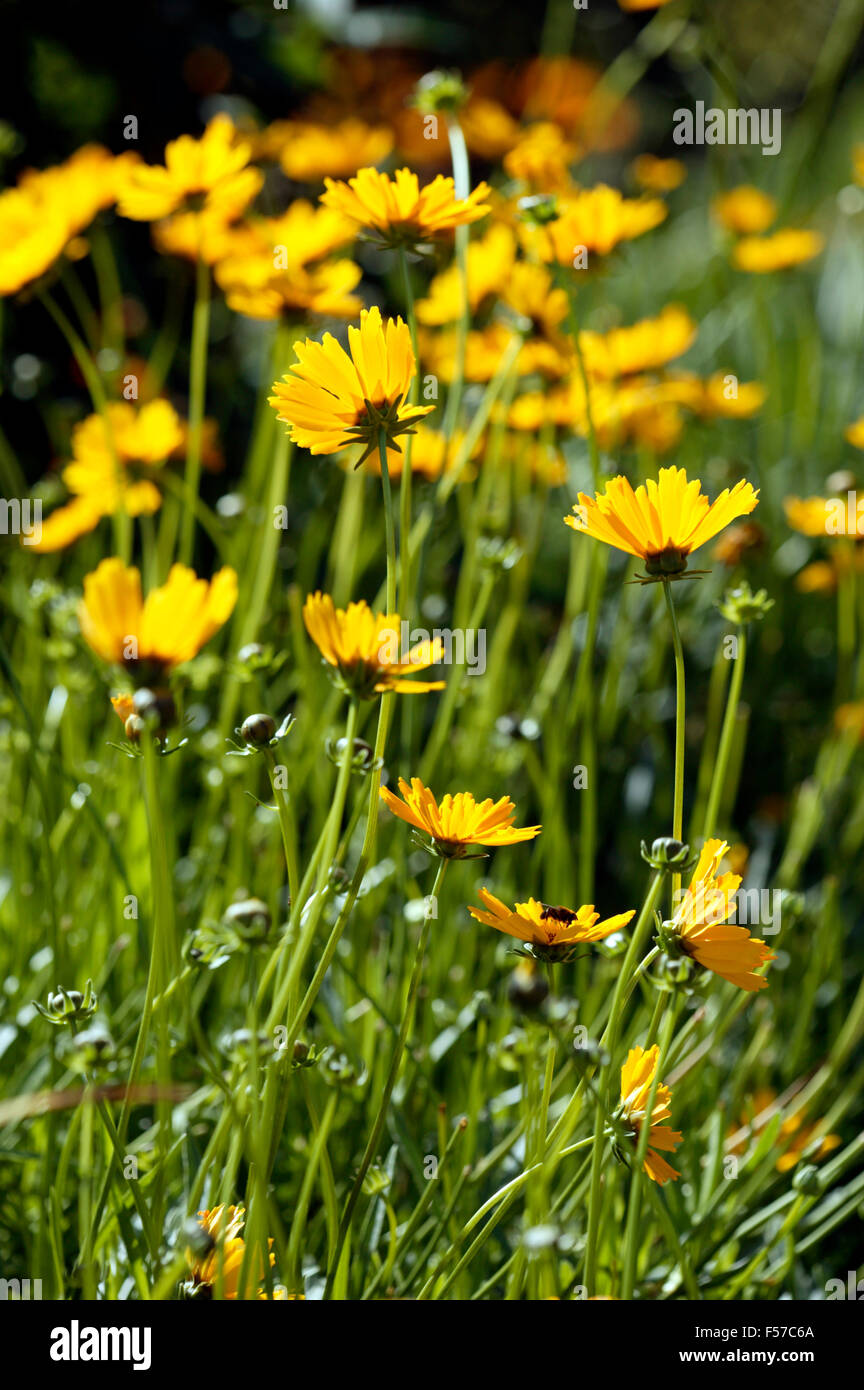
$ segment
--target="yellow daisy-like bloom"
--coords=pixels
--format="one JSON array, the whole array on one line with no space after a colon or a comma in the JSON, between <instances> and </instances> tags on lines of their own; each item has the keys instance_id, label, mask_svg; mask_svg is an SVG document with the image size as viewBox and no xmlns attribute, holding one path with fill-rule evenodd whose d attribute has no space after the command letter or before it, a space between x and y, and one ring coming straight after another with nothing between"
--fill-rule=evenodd
<instances>
[{"instance_id":1,"label":"yellow daisy-like bloom","mask_svg":"<svg viewBox=\"0 0 864 1390\"><path fill-rule=\"evenodd\" d=\"M259 320L296 319L309 313L345 318L355 317L362 309L362 301L352 293L362 277L361 268L348 259L307 267L293 265L287 269L274 269L272 252L259 255L226 259L216 269L216 279L225 291L228 307L238 313Z\"/></svg>"},{"instance_id":2,"label":"yellow daisy-like bloom","mask_svg":"<svg viewBox=\"0 0 864 1390\"><path fill-rule=\"evenodd\" d=\"M741 883L740 875L732 873L719 874L720 866L729 849L728 843L717 839L708 839L702 849L690 883L670 923L665 923L661 933L663 944L678 949L705 969L719 975L745 991L754 992L767 988L768 980L754 973L757 968L775 958L764 942L750 937L746 928L729 923L728 918L735 914L735 895Z\"/></svg>"},{"instance_id":3,"label":"yellow daisy-like bloom","mask_svg":"<svg viewBox=\"0 0 864 1390\"><path fill-rule=\"evenodd\" d=\"M640 1131L646 1120L646 1109L659 1058L659 1047L655 1045L646 1051L638 1046L630 1050L621 1070L621 1101L617 1114L619 1118L632 1127L634 1147L638 1146ZM646 1151L643 1169L652 1180L662 1185L670 1180L675 1181L681 1175L656 1150L674 1153L683 1138L682 1132L674 1131L660 1122L671 1117L671 1093L669 1087L662 1083L657 1084L650 1119L649 1145Z\"/></svg>"},{"instance_id":4,"label":"yellow daisy-like bloom","mask_svg":"<svg viewBox=\"0 0 864 1390\"><path fill-rule=\"evenodd\" d=\"M657 318L642 320L631 326L612 330L605 334L587 331L580 334L580 343L586 368L590 374L605 380L662 366L687 351L694 341L698 332L696 323L680 305L668 305Z\"/></svg>"},{"instance_id":5,"label":"yellow daisy-like bloom","mask_svg":"<svg viewBox=\"0 0 864 1390\"><path fill-rule=\"evenodd\" d=\"M686 181L687 167L682 161L673 158L663 159L648 153L635 157L631 165L631 172L636 183L646 192L665 193L673 191Z\"/></svg>"},{"instance_id":6,"label":"yellow daisy-like bloom","mask_svg":"<svg viewBox=\"0 0 864 1390\"><path fill-rule=\"evenodd\" d=\"M559 126L552 122L539 122L528 127L511 150L504 156L503 165L510 177L542 192L555 192L568 188L571 182L569 169L579 152L578 145L567 139Z\"/></svg>"},{"instance_id":7,"label":"yellow daisy-like bloom","mask_svg":"<svg viewBox=\"0 0 864 1390\"><path fill-rule=\"evenodd\" d=\"M73 432L71 462L63 469L62 478L74 500L56 509L43 523L40 540L31 547L39 552L55 552L93 530L101 518L123 511L129 516L152 515L161 505L161 493L151 477L138 475L140 465L146 471L156 468L182 445L184 437L183 423L169 402L159 399L137 408L128 402L113 402L107 408L108 424L102 415L94 414L82 421Z\"/></svg>"},{"instance_id":8,"label":"yellow daisy-like bloom","mask_svg":"<svg viewBox=\"0 0 864 1390\"><path fill-rule=\"evenodd\" d=\"M742 480L731 489L724 489L712 505L702 491L698 478L688 482L686 470L670 467L661 469L657 480L649 480L634 491L628 479L619 475L608 482L604 493L591 498L581 492L573 515L563 518L569 526L644 561L649 576L665 578L684 572L690 553L715 536L737 517L751 513L758 503L758 493L749 482Z\"/></svg>"},{"instance_id":9,"label":"yellow daisy-like bloom","mask_svg":"<svg viewBox=\"0 0 864 1390\"><path fill-rule=\"evenodd\" d=\"M864 514L859 516L857 496L853 491L851 497L834 497L826 498L814 496L804 499L793 497L785 499L784 508L787 520L792 529L813 538L822 536L833 537L841 536L864 537Z\"/></svg>"},{"instance_id":10,"label":"yellow daisy-like bloom","mask_svg":"<svg viewBox=\"0 0 864 1390\"><path fill-rule=\"evenodd\" d=\"M490 210L487 199L491 191L487 184L481 182L464 201L456 198L454 180L440 175L421 189L417 175L406 168L397 170L393 178L373 168L363 168L345 184L326 177L321 203L340 212L391 245L420 243L485 217Z\"/></svg>"},{"instance_id":11,"label":"yellow daisy-like bloom","mask_svg":"<svg viewBox=\"0 0 864 1390\"><path fill-rule=\"evenodd\" d=\"M273 384L274 395L268 399L279 420L288 425L291 439L314 454L328 454L361 442L366 445L357 467L378 447L382 430L389 446L397 449L396 436L411 431L412 424L435 408L405 404L415 367L410 331L401 319L383 321L378 307L362 311L360 327L348 327L350 356L329 332L320 343L310 340L293 344L297 361L283 378Z\"/></svg>"},{"instance_id":12,"label":"yellow daisy-like bloom","mask_svg":"<svg viewBox=\"0 0 864 1390\"><path fill-rule=\"evenodd\" d=\"M375 613L365 601L351 603L346 610L336 608L331 597L318 591L308 596L303 611L304 623L310 636L326 661L338 674L338 683L345 689L364 698L387 692L416 693L442 689L445 683L403 679L411 673L424 670L441 661L445 653L442 639L422 641L402 652L402 620L398 614Z\"/></svg>"},{"instance_id":13,"label":"yellow daisy-like bloom","mask_svg":"<svg viewBox=\"0 0 864 1390\"><path fill-rule=\"evenodd\" d=\"M740 185L714 199L711 205L712 216L726 229L738 235L753 235L766 231L776 218L778 207L775 199L754 185Z\"/></svg>"},{"instance_id":14,"label":"yellow daisy-like bloom","mask_svg":"<svg viewBox=\"0 0 864 1390\"><path fill-rule=\"evenodd\" d=\"M864 418L860 418L848 426L844 432L844 436L847 442L859 449L864 449Z\"/></svg>"},{"instance_id":15,"label":"yellow daisy-like bloom","mask_svg":"<svg viewBox=\"0 0 864 1390\"><path fill-rule=\"evenodd\" d=\"M469 847L476 845L499 848L533 839L542 830L541 826L518 828L513 826L515 807L509 797L503 797L494 803L490 798L478 803L470 792L444 795L439 805L434 795L418 778L412 778L410 785L400 777L398 785L402 800L388 788L380 787L380 796L394 814L431 838L438 855L449 858L463 858Z\"/></svg>"},{"instance_id":16,"label":"yellow daisy-like bloom","mask_svg":"<svg viewBox=\"0 0 864 1390\"><path fill-rule=\"evenodd\" d=\"M230 617L237 599L237 574L226 566L208 582L197 577L193 570L177 563L172 567L166 582L143 598L139 571L115 557L103 560L95 571L84 577L84 596L78 608L79 623L86 642L105 662L122 664L134 674L162 674L193 658Z\"/></svg>"},{"instance_id":17,"label":"yellow daisy-like bloom","mask_svg":"<svg viewBox=\"0 0 864 1390\"><path fill-rule=\"evenodd\" d=\"M467 146L472 153L488 160L497 161L511 149L520 137L520 125L499 101L473 94L461 112L460 121Z\"/></svg>"},{"instance_id":18,"label":"yellow daisy-like bloom","mask_svg":"<svg viewBox=\"0 0 864 1390\"><path fill-rule=\"evenodd\" d=\"M659 225L667 215L666 205L660 200L651 198L627 199L616 189L602 184L559 200L559 217L542 227L524 225L521 232L527 251L534 251L543 261L552 261L563 266L572 266L582 247L590 254L606 256L623 241L635 239Z\"/></svg>"},{"instance_id":19,"label":"yellow daisy-like bloom","mask_svg":"<svg viewBox=\"0 0 864 1390\"><path fill-rule=\"evenodd\" d=\"M826 240L819 232L803 229L784 229L764 237L745 237L736 244L733 251L733 263L740 270L750 273L767 273L795 267L811 260L822 252Z\"/></svg>"},{"instance_id":20,"label":"yellow daisy-like bloom","mask_svg":"<svg viewBox=\"0 0 864 1390\"><path fill-rule=\"evenodd\" d=\"M184 208L189 211L217 214L227 221L238 216L260 189L264 178L261 172L249 166L252 151L249 142L238 138L234 124L225 114L219 114L210 121L200 139L184 135L166 145L164 166L133 165L122 182L118 199L118 210L122 215L135 220L150 221L166 218Z\"/></svg>"},{"instance_id":21,"label":"yellow daisy-like bloom","mask_svg":"<svg viewBox=\"0 0 864 1390\"><path fill-rule=\"evenodd\" d=\"M301 122L284 122L284 140L278 157L283 171L290 178L301 183L318 183L327 175L337 178L346 178L365 166L374 166L386 159L393 149L394 137L392 130L385 126L372 126L356 119L348 119L330 127Z\"/></svg>"},{"instance_id":22,"label":"yellow daisy-like bloom","mask_svg":"<svg viewBox=\"0 0 864 1390\"><path fill-rule=\"evenodd\" d=\"M553 961L571 960L581 946L600 941L626 926L635 914L631 911L603 920L592 904L581 906L575 911L566 907L548 905L529 897L528 902L517 903L512 911L483 887L478 892L485 909L469 906L468 910L475 919L525 943L538 958Z\"/></svg>"},{"instance_id":23,"label":"yellow daisy-like bloom","mask_svg":"<svg viewBox=\"0 0 864 1390\"><path fill-rule=\"evenodd\" d=\"M449 442L442 433L420 423L412 442L410 463L412 473L428 481L435 481L445 473L451 472L464 443L464 432L456 431ZM405 456L388 448L387 455L388 472L392 480L400 478L404 467ZM366 466L371 474L381 476L380 457L374 453L367 461ZM472 460L482 451L483 440L481 436L474 445L469 456ZM475 474L475 469L465 466L461 474L461 481L469 481Z\"/></svg>"},{"instance_id":24,"label":"yellow daisy-like bloom","mask_svg":"<svg viewBox=\"0 0 864 1390\"><path fill-rule=\"evenodd\" d=\"M198 1222L214 1242L212 1249L201 1258L188 1249L186 1255L190 1271L189 1296L193 1298L211 1297L214 1290L220 1287L223 1299L233 1301L237 1299L241 1272L246 1252L246 1243L240 1235L245 1221L245 1208L221 1205L215 1208L198 1212ZM259 1254L252 1261L254 1271L249 1282L256 1286L264 1279L263 1262ZM271 1268L275 1263L275 1256L270 1252L269 1261ZM260 1292L255 1294L256 1300L267 1296ZM276 1294L283 1299L285 1294Z\"/></svg>"},{"instance_id":25,"label":"yellow daisy-like bloom","mask_svg":"<svg viewBox=\"0 0 864 1390\"><path fill-rule=\"evenodd\" d=\"M473 314L491 297L506 292L509 278L514 269L516 250L515 238L511 229L504 224L494 224L481 239L469 244L467 258L467 286L469 306ZM435 327L457 322L461 316L463 295L461 273L458 266L451 266L431 280L427 297L419 301L416 308L418 323Z\"/></svg>"}]
</instances>

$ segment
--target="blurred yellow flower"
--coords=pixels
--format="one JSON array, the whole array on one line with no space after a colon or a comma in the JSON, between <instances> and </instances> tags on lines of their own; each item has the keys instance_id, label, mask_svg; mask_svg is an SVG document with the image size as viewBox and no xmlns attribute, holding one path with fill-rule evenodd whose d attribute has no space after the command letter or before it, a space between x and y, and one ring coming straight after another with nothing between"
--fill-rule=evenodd
<instances>
[{"instance_id":1,"label":"blurred yellow flower","mask_svg":"<svg viewBox=\"0 0 864 1390\"><path fill-rule=\"evenodd\" d=\"M804 499L792 496L784 500L784 508L787 520L792 529L811 537L864 536L864 506L859 510L857 494L852 492L851 497L837 496L827 498L814 496Z\"/></svg>"},{"instance_id":2,"label":"blurred yellow flower","mask_svg":"<svg viewBox=\"0 0 864 1390\"><path fill-rule=\"evenodd\" d=\"M637 238L659 225L667 215L666 205L660 200L651 198L627 199L617 189L601 184L558 199L558 218L542 226L524 224L520 233L527 250L536 254L540 259L564 266L574 266L583 248L590 255L607 256L620 242Z\"/></svg>"},{"instance_id":3,"label":"blurred yellow flower","mask_svg":"<svg viewBox=\"0 0 864 1390\"><path fill-rule=\"evenodd\" d=\"M122 664L132 672L152 668L163 673L193 658L230 617L237 599L237 576L234 570L225 566L209 582L198 578L194 571L180 564L173 565L166 582L142 598L140 572L115 557L103 560L95 571L84 577L84 596L78 608L79 623L86 642L105 662Z\"/></svg>"},{"instance_id":4,"label":"blurred yellow flower","mask_svg":"<svg viewBox=\"0 0 864 1390\"><path fill-rule=\"evenodd\" d=\"M664 308L658 317L642 320L630 326L614 329L604 334L585 330L580 335L580 344L586 369L592 375L605 380L662 366L687 351L694 341L698 332L696 323L680 305L669 305Z\"/></svg>"},{"instance_id":5,"label":"blurred yellow flower","mask_svg":"<svg viewBox=\"0 0 864 1390\"><path fill-rule=\"evenodd\" d=\"M774 198L753 185L740 185L714 199L711 205L712 214L718 222L728 230L739 235L757 234L766 231L776 218L778 207Z\"/></svg>"},{"instance_id":6,"label":"blurred yellow flower","mask_svg":"<svg viewBox=\"0 0 864 1390\"><path fill-rule=\"evenodd\" d=\"M841 1145L842 1139L838 1134L826 1134L816 1140L817 1123L806 1123L800 1111L791 1113L782 1121L774 1145L785 1148L774 1164L778 1172L789 1172L807 1153L808 1161L816 1162ZM732 1153L740 1153L746 1150L746 1136L737 1137L745 1129L749 1136L758 1137L778 1112L776 1091L769 1087L761 1087L748 1100L746 1108L739 1121L739 1131L733 1131L727 1146Z\"/></svg>"},{"instance_id":7,"label":"blurred yellow flower","mask_svg":"<svg viewBox=\"0 0 864 1390\"><path fill-rule=\"evenodd\" d=\"M408 245L421 243L460 226L470 224L487 215L489 187L481 182L464 201L456 199L453 179L440 175L421 189L417 175L406 168L397 170L393 178L372 168L363 168L345 184L326 177L322 204L342 213L362 227L375 232L390 245Z\"/></svg>"},{"instance_id":8,"label":"blurred yellow flower","mask_svg":"<svg viewBox=\"0 0 864 1390\"><path fill-rule=\"evenodd\" d=\"M490 227L482 237L469 244L467 256L467 286L469 307L474 314L486 300L505 292L514 266L516 251L515 237L510 228L499 223ZM457 322L461 316L463 295L461 271L454 265L432 278L426 298L418 301L416 308L418 323L429 326L440 326Z\"/></svg>"},{"instance_id":9,"label":"blurred yellow flower","mask_svg":"<svg viewBox=\"0 0 864 1390\"><path fill-rule=\"evenodd\" d=\"M864 449L864 416L851 424L845 429L844 436L847 442L860 449Z\"/></svg>"},{"instance_id":10,"label":"blurred yellow flower","mask_svg":"<svg viewBox=\"0 0 864 1390\"><path fill-rule=\"evenodd\" d=\"M287 424L292 440L316 454L328 454L361 442L366 446L357 466L379 445L379 433L385 433L388 445L397 449L396 436L411 431L412 423L435 408L405 404L415 365L409 329L401 319L382 321L379 308L362 311L360 328L348 327L350 356L329 332L320 343L310 340L293 344L297 361L283 378L273 384L274 395L268 399L279 420Z\"/></svg>"},{"instance_id":11,"label":"blurred yellow flower","mask_svg":"<svg viewBox=\"0 0 864 1390\"><path fill-rule=\"evenodd\" d=\"M532 898L516 905L512 911L485 888L480 888L479 893L484 909L469 906L468 910L475 919L525 943L541 959L571 959L579 945L595 943L624 928L635 915L630 911L602 920L592 904L581 906L575 910L559 906L550 906Z\"/></svg>"},{"instance_id":12,"label":"blurred yellow flower","mask_svg":"<svg viewBox=\"0 0 864 1390\"><path fill-rule=\"evenodd\" d=\"M629 1050L627 1058L621 1069L620 1104L615 1116L633 1129L632 1137L634 1149L638 1147L640 1132L647 1119L651 1128L643 1167L650 1179L662 1185L670 1180L676 1181L680 1175L656 1150L674 1153L683 1138L682 1133L672 1130L660 1122L671 1117L671 1093L669 1087L661 1082L657 1084L650 1118L645 1114L659 1059L659 1047L655 1045L646 1050L638 1046Z\"/></svg>"},{"instance_id":13,"label":"blurred yellow flower","mask_svg":"<svg viewBox=\"0 0 864 1390\"><path fill-rule=\"evenodd\" d=\"M821 253L825 243L824 238L820 233L810 230L784 229L763 237L745 237L736 244L733 250L733 263L738 269L751 273L766 273L795 267L811 260Z\"/></svg>"},{"instance_id":14,"label":"blurred yellow flower","mask_svg":"<svg viewBox=\"0 0 864 1390\"><path fill-rule=\"evenodd\" d=\"M64 548L95 528L101 518L123 511L130 516L151 515L161 506L161 493L149 472L160 465L182 445L184 437L183 423L169 401L158 399L137 407L123 401L108 404L107 419L97 413L88 417L75 428L72 438L72 457L61 475L74 500L52 512L43 522L40 540L32 545L33 550L51 552Z\"/></svg>"},{"instance_id":15,"label":"blurred yellow flower","mask_svg":"<svg viewBox=\"0 0 864 1390\"><path fill-rule=\"evenodd\" d=\"M690 883L670 923L664 923L660 938L665 946L675 946L705 969L719 975L745 991L754 992L766 988L769 981L753 972L759 967L775 958L765 943L749 936L747 928L729 923L728 919L736 913L735 895L741 883L740 875L732 873L719 874L721 862L730 850L728 844L718 839L709 839L703 846Z\"/></svg>"},{"instance_id":16,"label":"blurred yellow flower","mask_svg":"<svg viewBox=\"0 0 864 1390\"><path fill-rule=\"evenodd\" d=\"M540 833L542 826L515 828L512 823L516 814L514 805L507 796L493 802L490 798L478 803L470 792L445 795L439 805L434 795L418 778L412 778L410 785L401 777L398 784L402 800L386 787L380 787L380 796L394 814L431 838L438 853L444 857L463 858L471 845L499 848L530 840Z\"/></svg>"},{"instance_id":17,"label":"blurred yellow flower","mask_svg":"<svg viewBox=\"0 0 864 1390\"><path fill-rule=\"evenodd\" d=\"M362 301L352 293L362 277L362 269L350 260L333 261L311 266L294 265L274 270L272 254L265 253L252 256L227 258L217 265L216 279L225 292L227 305L236 312L260 320L288 319L293 322L309 313L345 318L355 317L361 311Z\"/></svg>"},{"instance_id":18,"label":"blurred yellow flower","mask_svg":"<svg viewBox=\"0 0 864 1390\"><path fill-rule=\"evenodd\" d=\"M835 729L842 734L849 734L860 740L864 740L864 702L859 701L842 704L835 709L834 720Z\"/></svg>"},{"instance_id":19,"label":"blurred yellow flower","mask_svg":"<svg viewBox=\"0 0 864 1390\"><path fill-rule=\"evenodd\" d=\"M239 138L230 117L220 113L210 121L200 139L184 135L166 145L164 167L139 163L130 167L120 186L117 208L122 215L136 220L151 221L165 218L181 210L216 214L228 222L240 214L259 190L264 179L260 171L250 167L251 147L248 141Z\"/></svg>"},{"instance_id":20,"label":"blurred yellow flower","mask_svg":"<svg viewBox=\"0 0 864 1390\"><path fill-rule=\"evenodd\" d=\"M284 122L284 139L278 157L283 171L289 178L302 183L319 183L328 175L333 178L347 178L361 168L380 164L391 152L394 145L394 134L390 128L382 125L372 126L352 117L331 127L305 122Z\"/></svg>"},{"instance_id":21,"label":"blurred yellow flower","mask_svg":"<svg viewBox=\"0 0 864 1390\"><path fill-rule=\"evenodd\" d=\"M303 611L304 622L308 633L327 663L337 672L340 687L362 698L371 698L378 693L421 693L444 688L445 681L415 681L404 678L412 673L424 670L442 660L444 652L443 640L423 640L406 650L402 649L403 621L398 614L374 613L365 601L350 603L346 610L336 608L331 597L318 591L308 596Z\"/></svg>"},{"instance_id":22,"label":"blurred yellow flower","mask_svg":"<svg viewBox=\"0 0 864 1390\"><path fill-rule=\"evenodd\" d=\"M686 165L680 160L673 158L663 159L648 153L635 157L630 167L633 177L637 185L645 191L662 194L673 191L685 181L687 174Z\"/></svg>"},{"instance_id":23,"label":"blurred yellow flower","mask_svg":"<svg viewBox=\"0 0 864 1390\"><path fill-rule=\"evenodd\" d=\"M684 572L690 554L739 516L751 513L758 503L758 493L749 482L741 480L730 490L725 488L712 505L702 491L699 479L688 481L686 470L670 467L661 469L657 480L649 479L634 491L628 479L620 475L608 481L604 493L592 498L581 492L572 515L564 518L566 525L644 560L649 576L667 577Z\"/></svg>"},{"instance_id":24,"label":"blurred yellow flower","mask_svg":"<svg viewBox=\"0 0 864 1390\"><path fill-rule=\"evenodd\" d=\"M540 192L557 192L567 188L571 185L570 166L579 154L578 146L566 136L556 123L544 121L528 126L510 151L504 155L503 163L506 171L511 177Z\"/></svg>"}]
</instances>

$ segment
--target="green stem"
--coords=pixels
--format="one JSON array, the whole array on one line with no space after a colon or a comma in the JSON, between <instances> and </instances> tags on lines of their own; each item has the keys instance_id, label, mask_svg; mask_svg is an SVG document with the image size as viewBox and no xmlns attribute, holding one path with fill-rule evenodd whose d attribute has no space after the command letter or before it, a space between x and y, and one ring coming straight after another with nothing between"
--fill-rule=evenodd
<instances>
[{"instance_id":1,"label":"green stem","mask_svg":"<svg viewBox=\"0 0 864 1390\"><path fill-rule=\"evenodd\" d=\"M675 606L672 598L670 581L666 578L663 582L664 594L672 628L676 678L675 766L674 771L674 792L672 837L681 842L683 835L684 766L685 756L685 673L683 649ZM672 880L672 900L675 904L681 884L681 874L674 874Z\"/></svg>"},{"instance_id":2,"label":"green stem","mask_svg":"<svg viewBox=\"0 0 864 1390\"><path fill-rule=\"evenodd\" d=\"M200 256L196 266L196 298L193 312L189 388L188 442L185 475L186 505L182 516L179 559L184 564L189 565L193 557L195 526L195 504L198 499L201 469L202 435L206 393L207 359L210 313L210 269Z\"/></svg>"},{"instance_id":3,"label":"green stem","mask_svg":"<svg viewBox=\"0 0 864 1390\"><path fill-rule=\"evenodd\" d=\"M742 686L746 655L746 629L742 624L737 631L738 647L729 688L725 712L703 825L703 838L707 839L717 830L717 821L733 744L736 719Z\"/></svg>"}]
</instances>

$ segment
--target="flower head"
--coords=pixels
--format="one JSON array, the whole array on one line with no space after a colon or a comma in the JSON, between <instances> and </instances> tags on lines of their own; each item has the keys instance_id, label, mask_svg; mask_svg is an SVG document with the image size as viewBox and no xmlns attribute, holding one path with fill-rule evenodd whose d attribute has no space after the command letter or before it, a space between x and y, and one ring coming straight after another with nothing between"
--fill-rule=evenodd
<instances>
[{"instance_id":1,"label":"flower head","mask_svg":"<svg viewBox=\"0 0 864 1390\"><path fill-rule=\"evenodd\" d=\"M558 201L558 218L541 227L523 227L523 240L545 261L551 261L563 266L572 266L577 252L582 247L590 254L606 257L620 242L637 238L660 224L667 216L667 208L661 200L654 198L627 199L617 189L601 184L593 188L582 190Z\"/></svg>"},{"instance_id":2,"label":"flower head","mask_svg":"<svg viewBox=\"0 0 864 1390\"><path fill-rule=\"evenodd\" d=\"M302 612L306 628L325 660L338 674L339 683L347 690L367 698L383 692L416 693L442 689L444 681L415 681L404 678L413 672L424 670L444 658L444 646L441 639L423 640L404 652L400 648L402 621L398 614L374 613L364 601L351 603L346 610L336 608L330 596L317 592L308 596Z\"/></svg>"},{"instance_id":3,"label":"flower head","mask_svg":"<svg viewBox=\"0 0 864 1390\"><path fill-rule=\"evenodd\" d=\"M864 515L859 516L856 493L852 492L850 496L825 498L814 496L804 499L792 496L784 500L784 508L787 520L792 529L813 538L821 536L834 537L848 535L854 537L864 537Z\"/></svg>"},{"instance_id":4,"label":"flower head","mask_svg":"<svg viewBox=\"0 0 864 1390\"><path fill-rule=\"evenodd\" d=\"M405 404L415 365L409 329L401 319L382 321L379 308L362 311L360 328L349 327L350 357L331 334L325 334L321 343L310 340L293 345L297 361L283 379L274 383L270 401L279 419L288 425L292 440L316 454L332 453L361 441L366 446L357 466L376 449L383 429L389 446L398 449L394 438L411 430L413 422L435 408Z\"/></svg>"},{"instance_id":5,"label":"flower head","mask_svg":"<svg viewBox=\"0 0 864 1390\"><path fill-rule=\"evenodd\" d=\"M565 907L551 906L530 897L527 902L517 903L512 911L484 887L478 892L485 909L469 906L468 910L475 919L523 942L537 958L554 961L565 961L573 958L579 947L599 941L626 926L635 914L630 911L601 921L593 905L584 905L575 910Z\"/></svg>"},{"instance_id":6,"label":"flower head","mask_svg":"<svg viewBox=\"0 0 864 1390\"><path fill-rule=\"evenodd\" d=\"M249 166L251 147L248 142L239 139L231 119L222 113L212 119L199 140L185 134L165 146L165 166L131 165L120 189L117 208L122 215L135 220L150 221L165 218L181 210L218 214L227 221L239 215L260 189L264 175Z\"/></svg>"},{"instance_id":7,"label":"flower head","mask_svg":"<svg viewBox=\"0 0 864 1390\"><path fill-rule=\"evenodd\" d=\"M325 176L348 177L364 166L377 165L391 153L394 141L393 133L388 126L371 126L352 117L331 127L305 122L284 122L280 130L280 150L278 156L283 172L294 181L318 184Z\"/></svg>"},{"instance_id":8,"label":"flower head","mask_svg":"<svg viewBox=\"0 0 864 1390\"><path fill-rule=\"evenodd\" d=\"M489 205L485 202L490 192L489 186L481 182L464 201L456 198L453 179L438 175L432 182L421 189L417 175L406 168L397 170L393 178L373 168L363 168L345 184L326 177L321 203L340 212L390 245L418 244L484 217L489 211Z\"/></svg>"},{"instance_id":9,"label":"flower head","mask_svg":"<svg viewBox=\"0 0 864 1390\"><path fill-rule=\"evenodd\" d=\"M740 235L751 235L765 232L777 216L777 204L774 198L753 185L740 185L714 199L711 206L712 215L727 230Z\"/></svg>"},{"instance_id":10,"label":"flower head","mask_svg":"<svg viewBox=\"0 0 864 1390\"><path fill-rule=\"evenodd\" d=\"M189 1298L212 1298L215 1291L220 1293L225 1300L237 1300L243 1263L246 1256L246 1243L240 1234L245 1223L245 1208L221 1205L216 1208L199 1212L197 1219L203 1233L200 1244L205 1248L200 1253L188 1248L185 1255L191 1273L187 1291ZM257 1254L252 1262L254 1272L250 1278L256 1286L264 1279L263 1259ZM271 1253L268 1260L271 1266L275 1264L275 1256Z\"/></svg>"},{"instance_id":11,"label":"flower head","mask_svg":"<svg viewBox=\"0 0 864 1390\"><path fill-rule=\"evenodd\" d=\"M638 1145L640 1130L646 1119L646 1109L659 1058L659 1047L655 1045L646 1051L641 1046L631 1049L621 1071L621 1099L617 1117L633 1128L634 1147ZM644 1170L652 1180L662 1185L671 1179L675 1181L680 1175L657 1151L674 1152L684 1137L660 1122L670 1117L671 1091L661 1082L656 1087L653 1105L649 1119L650 1135L644 1161Z\"/></svg>"},{"instance_id":12,"label":"flower head","mask_svg":"<svg viewBox=\"0 0 864 1390\"><path fill-rule=\"evenodd\" d=\"M209 582L198 578L193 570L178 564L173 566L166 582L143 598L138 568L125 566L118 557L103 560L95 571L84 577L84 596L77 610L82 633L89 646L106 662L121 664L137 675L164 674L176 666L192 659L230 616L237 598L237 577L234 570L225 566Z\"/></svg>"},{"instance_id":13,"label":"flower head","mask_svg":"<svg viewBox=\"0 0 864 1390\"><path fill-rule=\"evenodd\" d=\"M732 873L719 874L720 865L729 848L726 842L710 838L703 846L690 883L670 923L664 923L660 938L664 946L689 957L704 969L716 974L748 992L755 992L767 987L768 981L754 971L775 958L763 941L750 937L746 928L728 922L736 913L735 895L741 883L740 875Z\"/></svg>"},{"instance_id":14,"label":"flower head","mask_svg":"<svg viewBox=\"0 0 864 1390\"><path fill-rule=\"evenodd\" d=\"M819 232L803 229L782 229L768 236L760 237L745 237L736 244L733 253L733 264L740 270L752 273L765 273L792 268L811 260L822 252L825 242L824 238Z\"/></svg>"},{"instance_id":15,"label":"flower head","mask_svg":"<svg viewBox=\"0 0 864 1390\"><path fill-rule=\"evenodd\" d=\"M533 838L540 833L541 826L514 828L515 807L507 796L493 802L490 798L478 803L470 792L444 795L439 805L434 795L418 778L412 778L410 785L400 777L399 788L402 800L386 787L380 788L380 795L393 813L430 837L437 852L443 857L463 858L469 846L480 845L497 848L522 842Z\"/></svg>"},{"instance_id":16,"label":"flower head","mask_svg":"<svg viewBox=\"0 0 864 1390\"><path fill-rule=\"evenodd\" d=\"M712 504L701 491L701 482L697 479L688 482L686 470L671 467L661 469L657 481L650 479L634 491L629 481L621 475L608 481L605 492L592 499L581 492L573 515L565 518L566 524L629 554L644 559L648 576L659 578L673 577L685 571L690 553L716 535L735 518L752 512L758 501L758 491L743 479L731 489L725 489Z\"/></svg>"}]
</instances>

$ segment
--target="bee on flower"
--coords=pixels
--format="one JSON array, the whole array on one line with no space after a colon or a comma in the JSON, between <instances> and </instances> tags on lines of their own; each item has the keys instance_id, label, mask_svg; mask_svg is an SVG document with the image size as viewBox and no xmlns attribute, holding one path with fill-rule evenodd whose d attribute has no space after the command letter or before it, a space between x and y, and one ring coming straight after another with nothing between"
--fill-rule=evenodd
<instances>
[{"instance_id":1,"label":"bee on flower","mask_svg":"<svg viewBox=\"0 0 864 1390\"><path fill-rule=\"evenodd\" d=\"M602 920L592 904L581 906L575 910L562 906L552 906L531 898L516 905L513 911L484 887L478 891L484 908L469 906L468 910L475 919L522 942L536 959L549 962L568 962L578 955L580 947L598 942L625 928L634 916L633 910Z\"/></svg>"}]
</instances>

